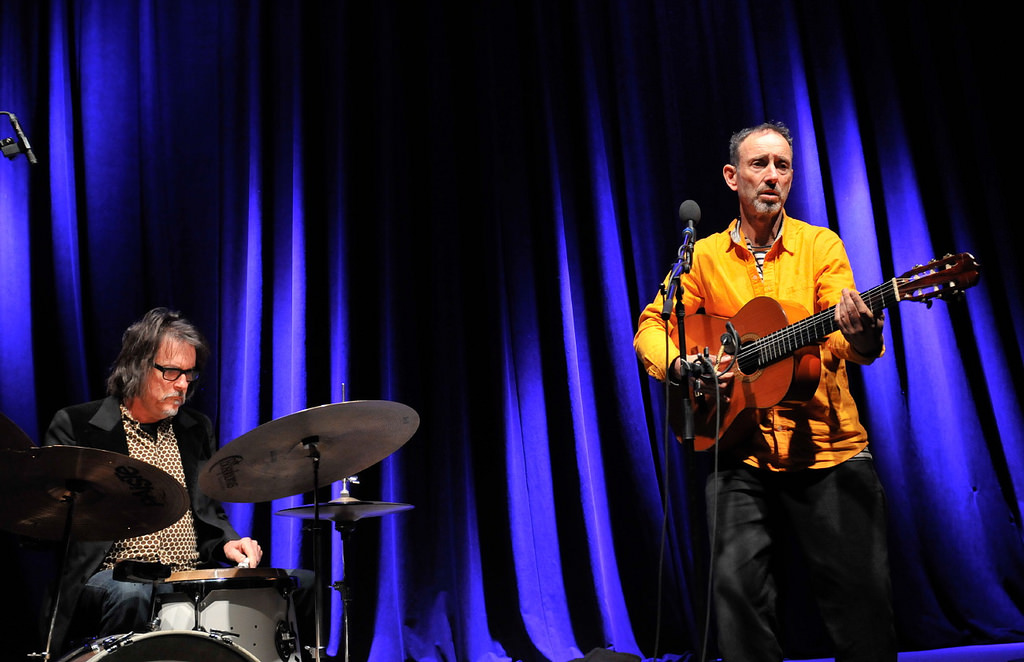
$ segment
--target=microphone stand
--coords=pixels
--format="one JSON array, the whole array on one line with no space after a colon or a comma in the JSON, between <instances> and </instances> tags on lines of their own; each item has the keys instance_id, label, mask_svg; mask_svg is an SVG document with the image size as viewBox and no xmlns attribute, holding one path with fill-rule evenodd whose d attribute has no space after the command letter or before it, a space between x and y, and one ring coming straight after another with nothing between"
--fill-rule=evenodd
<instances>
[{"instance_id":1,"label":"microphone stand","mask_svg":"<svg viewBox=\"0 0 1024 662\"><path fill-rule=\"evenodd\" d=\"M685 325L685 307L683 301L683 288L680 282L680 275L689 273L692 267L692 257L695 234L694 221L690 220L683 236L683 244L678 248L677 259L670 274L667 290L663 285L664 305L661 318L667 322L673 311L677 319L677 331L680 353L680 382L677 387L683 392L679 403L682 410L682 436L688 474L690 517L702 531L699 523L705 522L697 492L692 486L697 485L696 456L693 443L695 438L693 405L691 398L691 382L698 390L701 377L714 368L706 356L706 349L703 356L698 349L697 359L692 362L687 360ZM707 563L704 545L694 545L694 567L699 575L703 573ZM704 582L696 582L692 598L698 607L697 613L704 614L706 610L706 599L700 589ZM670 366L666 366L666 382L670 381L668 377ZM671 406L666 400L666 407Z\"/></svg>"},{"instance_id":2,"label":"microphone stand","mask_svg":"<svg viewBox=\"0 0 1024 662\"><path fill-rule=\"evenodd\" d=\"M36 165L38 161L25 135L15 114L7 111L0 111L0 115L7 115L14 131L17 137L17 141L12 138L7 138L0 140L0 147L3 155L12 160L20 153L24 153L30 164Z\"/></svg>"},{"instance_id":3,"label":"microphone stand","mask_svg":"<svg viewBox=\"0 0 1024 662\"><path fill-rule=\"evenodd\" d=\"M683 235L683 241L677 252L677 258L667 282L667 291L663 285L662 291L664 302L661 317L667 322L674 308L677 321L677 331L681 356L680 370L682 379L680 384L683 389L682 405L683 409L683 439L691 445L694 439L694 420L690 397L689 378L693 376L698 379L705 373L705 364L699 355L695 362L686 361L685 310L683 299L683 289L679 280L681 275L689 273L692 267L692 257L695 238L695 223L691 219ZM666 366L666 380L670 367Z\"/></svg>"}]
</instances>

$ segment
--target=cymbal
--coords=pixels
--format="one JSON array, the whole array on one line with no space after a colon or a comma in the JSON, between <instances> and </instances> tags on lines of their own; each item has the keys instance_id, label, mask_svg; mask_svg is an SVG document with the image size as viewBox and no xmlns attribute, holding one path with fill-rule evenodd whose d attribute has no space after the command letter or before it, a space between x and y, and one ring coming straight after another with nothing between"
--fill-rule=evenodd
<instances>
[{"instance_id":1,"label":"cymbal","mask_svg":"<svg viewBox=\"0 0 1024 662\"><path fill-rule=\"evenodd\" d=\"M35 447L35 445L23 430L16 424L0 412L0 449L4 449L23 450Z\"/></svg>"},{"instance_id":2,"label":"cymbal","mask_svg":"<svg viewBox=\"0 0 1024 662\"><path fill-rule=\"evenodd\" d=\"M314 487L313 462L305 442L314 440L319 454L318 485L322 486L354 475L385 458L406 443L419 426L419 415L406 405L387 401L347 401L310 408L272 420L240 436L217 451L202 470L199 481L200 490L214 499L232 502L261 502L312 491Z\"/></svg>"},{"instance_id":3,"label":"cymbal","mask_svg":"<svg viewBox=\"0 0 1024 662\"><path fill-rule=\"evenodd\" d=\"M190 505L185 487L162 469L124 454L92 448L62 445L34 448L22 451L0 450L0 528L39 540L61 540L64 535L69 505L68 498L74 490L75 496L70 536L76 540L97 541L113 540L152 533L173 524L184 515Z\"/></svg>"},{"instance_id":4,"label":"cymbal","mask_svg":"<svg viewBox=\"0 0 1024 662\"><path fill-rule=\"evenodd\" d=\"M326 503L288 508L276 512L277 515L295 517L306 519L315 519L317 515L316 510L319 509L319 517L324 520L339 522L355 522L365 517L381 516L414 508L411 504L371 501L363 501L350 497L342 497Z\"/></svg>"}]
</instances>

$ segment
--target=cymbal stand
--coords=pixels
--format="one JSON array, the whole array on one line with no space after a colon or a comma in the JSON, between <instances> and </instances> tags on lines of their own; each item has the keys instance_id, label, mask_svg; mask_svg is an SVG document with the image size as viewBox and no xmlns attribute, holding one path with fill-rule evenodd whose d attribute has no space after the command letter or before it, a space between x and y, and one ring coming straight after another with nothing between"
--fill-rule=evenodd
<instances>
[{"instance_id":1,"label":"cymbal stand","mask_svg":"<svg viewBox=\"0 0 1024 662\"><path fill-rule=\"evenodd\" d=\"M74 510L77 498L86 488L85 483L77 480L68 480L66 486L68 491L61 500L68 504L68 508L63 535L64 547L60 562L55 597L51 612L45 651L40 654L29 654L31 658L41 657L44 662L48 662L51 658L51 648L53 644L53 637L57 615L60 606L64 573L70 548Z\"/></svg>"},{"instance_id":2,"label":"cymbal stand","mask_svg":"<svg viewBox=\"0 0 1024 662\"><path fill-rule=\"evenodd\" d=\"M335 527L341 535L341 579L331 584L331 587L339 593L342 601L342 630L344 651L343 662L349 662L349 610L351 602L351 591L346 581L347 575L345 567L345 547L355 528L355 521L335 521ZM342 479L342 488L339 496L335 501L345 501L351 499L348 487L350 483L359 484L358 475Z\"/></svg>"},{"instance_id":3,"label":"cymbal stand","mask_svg":"<svg viewBox=\"0 0 1024 662\"><path fill-rule=\"evenodd\" d=\"M349 485L352 484L359 484L359 480L358 476L354 475L341 479L342 487L338 497L331 502L341 502L354 501L350 494Z\"/></svg>"},{"instance_id":4,"label":"cymbal stand","mask_svg":"<svg viewBox=\"0 0 1024 662\"><path fill-rule=\"evenodd\" d=\"M351 603L351 592L346 580L347 576L345 568L345 548L355 530L356 521L335 521L335 527L341 535L341 579L330 586L340 593L342 604L342 620L344 649L343 662L349 662L349 611Z\"/></svg>"},{"instance_id":5,"label":"cymbal stand","mask_svg":"<svg viewBox=\"0 0 1024 662\"><path fill-rule=\"evenodd\" d=\"M319 439L316 435L303 439L302 444L307 450L312 461L313 477L314 512L313 526L314 544L314 602L315 636L313 651L314 662L319 662L322 649L321 618L322 606L321 571L321 532L318 500L320 455L318 447Z\"/></svg>"}]
</instances>

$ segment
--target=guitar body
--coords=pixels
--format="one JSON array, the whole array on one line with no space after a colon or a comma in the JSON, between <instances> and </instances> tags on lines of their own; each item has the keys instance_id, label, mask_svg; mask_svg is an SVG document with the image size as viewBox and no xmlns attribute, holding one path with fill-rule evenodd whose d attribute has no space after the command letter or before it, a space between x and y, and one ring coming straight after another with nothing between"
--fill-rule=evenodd
<instances>
[{"instance_id":1,"label":"guitar body","mask_svg":"<svg viewBox=\"0 0 1024 662\"><path fill-rule=\"evenodd\" d=\"M717 444L727 446L748 436L757 425L756 411L785 402L805 402L812 397L818 386L821 370L819 343L839 328L835 320L835 306L810 316L801 306L758 296L748 302L730 319L698 314L685 316L685 341L682 348L684 354L718 353L729 321L739 336L737 359L729 369L735 374L729 401L716 410L713 385L705 388L707 392L697 398L689 385L672 387L669 392L669 421L679 440L684 442L686 413L693 412L693 442L695 450L705 450ZM901 301L916 301L930 304L933 299L960 296L965 289L974 286L979 278L980 266L970 253L958 253L917 266L902 275L861 293L861 298L874 314Z\"/></svg>"},{"instance_id":2,"label":"guitar body","mask_svg":"<svg viewBox=\"0 0 1024 662\"><path fill-rule=\"evenodd\" d=\"M811 398L818 386L821 364L817 344L796 349L791 355L759 368L746 375L737 364L733 365L734 380L729 403L724 403L716 416L715 397L712 384L701 398L696 398L690 393L694 422L694 449L705 450L718 443L727 446L751 433L756 425L755 410L768 408L785 401L801 402ZM686 338L684 354L702 353L706 347L713 354L717 354L727 323L731 321L740 338L741 348L808 316L800 306L759 296L746 304L730 319L702 314L687 315L684 322ZM670 423L682 442L684 385L670 390Z\"/></svg>"}]
</instances>

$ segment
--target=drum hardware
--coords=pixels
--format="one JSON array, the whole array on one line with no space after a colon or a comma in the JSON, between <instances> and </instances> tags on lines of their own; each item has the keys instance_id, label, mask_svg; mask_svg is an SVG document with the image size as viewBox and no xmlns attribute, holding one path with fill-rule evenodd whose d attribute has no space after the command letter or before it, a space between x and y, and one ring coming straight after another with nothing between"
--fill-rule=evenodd
<instances>
[{"instance_id":1,"label":"drum hardware","mask_svg":"<svg viewBox=\"0 0 1024 662\"><path fill-rule=\"evenodd\" d=\"M314 575L316 579L314 589L314 644L312 649L306 648L312 653L314 662L318 662L324 649L323 645L321 615L323 611L323 593L320 568L322 548L322 535L318 525L314 530ZM313 436L303 439L302 444L308 451L308 455L311 461L313 481L312 486L314 495L319 492L321 455L319 451L319 436Z\"/></svg>"},{"instance_id":2,"label":"drum hardware","mask_svg":"<svg viewBox=\"0 0 1024 662\"><path fill-rule=\"evenodd\" d=\"M63 577L71 540L100 541L133 537L154 532L173 524L186 513L189 501L184 486L162 469L124 454L86 447L57 445L21 450L0 449L0 492L2 507L0 514L0 528L30 538L63 542L58 577ZM53 634L62 593L59 581L51 613L45 651L31 656L50 661Z\"/></svg>"},{"instance_id":3,"label":"drum hardware","mask_svg":"<svg viewBox=\"0 0 1024 662\"><path fill-rule=\"evenodd\" d=\"M59 662L152 662L157 660L167 662L261 662L254 655L225 637L216 634L187 631L161 631L159 632L116 634L90 643L61 658Z\"/></svg>"},{"instance_id":4,"label":"drum hardware","mask_svg":"<svg viewBox=\"0 0 1024 662\"><path fill-rule=\"evenodd\" d=\"M193 607L193 626L191 629L194 631L204 631L200 624L200 606L203 596L202 592L198 590L194 590L190 595ZM218 632L220 631L209 630L212 632Z\"/></svg>"},{"instance_id":5,"label":"drum hardware","mask_svg":"<svg viewBox=\"0 0 1024 662\"><path fill-rule=\"evenodd\" d=\"M104 638L87 643L84 648L95 652L116 650L124 645L125 642L130 640L134 633L110 635Z\"/></svg>"},{"instance_id":6,"label":"drum hardware","mask_svg":"<svg viewBox=\"0 0 1024 662\"><path fill-rule=\"evenodd\" d=\"M387 401L345 401L307 409L269 421L235 439L215 452L200 474L199 488L211 498L231 502L262 502L303 493L311 489L314 495L319 493L322 478L331 483L348 478L384 459L405 444L419 426L419 414L405 405ZM314 544L314 592L315 640L313 646L307 647L316 662L320 662L322 651L322 606L320 504L314 501L312 509Z\"/></svg>"},{"instance_id":7,"label":"drum hardware","mask_svg":"<svg viewBox=\"0 0 1024 662\"><path fill-rule=\"evenodd\" d=\"M341 494L336 499L323 504L315 503L310 506L295 507L277 511L276 515L296 517L313 521L314 535L319 535L320 523L323 519L334 521L336 530L340 533L342 543L341 552L341 579L331 584L331 588L339 592L342 602L342 619L344 662L349 661L349 611L351 603L351 592L346 580L347 576L345 568L345 549L355 531L356 523L365 517L380 516L411 509L415 507L409 504L372 501L361 501L351 496L348 487L350 483L358 483L358 477L350 476L342 480ZM316 616L319 622L319 610Z\"/></svg>"},{"instance_id":8,"label":"drum hardware","mask_svg":"<svg viewBox=\"0 0 1024 662\"><path fill-rule=\"evenodd\" d=\"M278 623L275 635L275 647L279 656L282 660L286 660L298 650L297 634L294 630L288 623L282 621Z\"/></svg>"}]
</instances>

